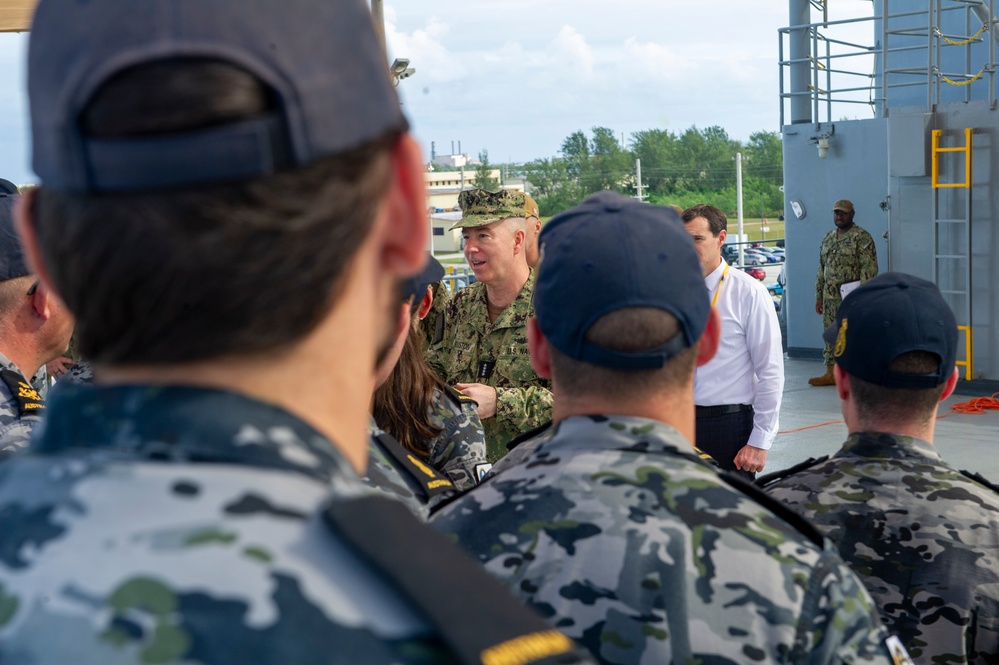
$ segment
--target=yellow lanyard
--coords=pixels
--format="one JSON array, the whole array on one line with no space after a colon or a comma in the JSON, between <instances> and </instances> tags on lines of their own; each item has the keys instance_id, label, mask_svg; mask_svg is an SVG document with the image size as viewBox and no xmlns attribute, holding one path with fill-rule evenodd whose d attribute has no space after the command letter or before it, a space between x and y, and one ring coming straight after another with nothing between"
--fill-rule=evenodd
<instances>
[{"instance_id":1,"label":"yellow lanyard","mask_svg":"<svg viewBox=\"0 0 999 665\"><path fill-rule=\"evenodd\" d=\"M712 307L716 306L724 281L727 275L730 268L730 265L726 263L723 273L719 280L715 293L712 300Z\"/></svg>"}]
</instances>

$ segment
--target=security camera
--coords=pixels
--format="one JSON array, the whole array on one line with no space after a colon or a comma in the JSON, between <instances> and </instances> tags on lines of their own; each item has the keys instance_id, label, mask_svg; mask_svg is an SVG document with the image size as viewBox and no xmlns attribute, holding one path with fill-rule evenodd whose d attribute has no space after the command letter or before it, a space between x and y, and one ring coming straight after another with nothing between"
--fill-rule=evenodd
<instances>
[{"instance_id":1,"label":"security camera","mask_svg":"<svg viewBox=\"0 0 999 665\"><path fill-rule=\"evenodd\" d=\"M402 71L397 73L396 75L399 80L402 80L410 77L416 72L415 68L406 68Z\"/></svg>"},{"instance_id":2,"label":"security camera","mask_svg":"<svg viewBox=\"0 0 999 665\"><path fill-rule=\"evenodd\" d=\"M410 60L405 58L396 58L393 62L390 68L391 72L396 76L402 77L402 74L406 71L410 64Z\"/></svg>"}]
</instances>

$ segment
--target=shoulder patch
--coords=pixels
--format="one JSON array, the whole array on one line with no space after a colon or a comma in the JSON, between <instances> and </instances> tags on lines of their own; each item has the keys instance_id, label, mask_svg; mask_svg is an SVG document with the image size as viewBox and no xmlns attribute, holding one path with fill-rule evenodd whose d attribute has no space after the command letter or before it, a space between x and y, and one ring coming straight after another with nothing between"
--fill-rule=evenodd
<instances>
[{"instance_id":1,"label":"shoulder patch","mask_svg":"<svg viewBox=\"0 0 999 665\"><path fill-rule=\"evenodd\" d=\"M818 458L810 458L800 463L785 469L774 472L759 477L753 482L758 486L765 489L768 485L783 479L828 460L830 456L826 455Z\"/></svg>"},{"instance_id":2,"label":"shoulder patch","mask_svg":"<svg viewBox=\"0 0 999 665\"><path fill-rule=\"evenodd\" d=\"M508 451L512 450L522 443L537 436L552 427L552 422L551 420L522 434L509 441L506 446Z\"/></svg>"},{"instance_id":3,"label":"shoulder patch","mask_svg":"<svg viewBox=\"0 0 999 665\"><path fill-rule=\"evenodd\" d=\"M999 493L999 485L993 483L978 473L975 473L961 469L960 473L966 477L998 493Z\"/></svg>"},{"instance_id":4,"label":"shoulder patch","mask_svg":"<svg viewBox=\"0 0 999 665\"><path fill-rule=\"evenodd\" d=\"M464 404L473 403L471 404L479 405L472 397L449 385L444 384L444 393L457 405L460 407Z\"/></svg>"},{"instance_id":5,"label":"shoulder patch","mask_svg":"<svg viewBox=\"0 0 999 665\"><path fill-rule=\"evenodd\" d=\"M385 433L380 433L376 437L383 450L394 459L400 471L405 471L419 486L428 499L444 494L456 492L453 482L408 451L391 436Z\"/></svg>"},{"instance_id":6,"label":"shoulder patch","mask_svg":"<svg viewBox=\"0 0 999 665\"><path fill-rule=\"evenodd\" d=\"M11 392L18 405L18 412L21 417L30 414L38 414L46 408L41 396L21 374L10 369L4 369L0 371L0 376Z\"/></svg>"}]
</instances>

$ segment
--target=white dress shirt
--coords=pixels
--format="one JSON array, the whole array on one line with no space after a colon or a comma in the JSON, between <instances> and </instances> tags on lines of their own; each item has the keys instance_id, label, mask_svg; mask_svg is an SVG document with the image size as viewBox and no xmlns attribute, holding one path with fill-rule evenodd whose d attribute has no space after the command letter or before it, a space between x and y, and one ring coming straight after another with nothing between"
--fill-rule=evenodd
<instances>
[{"instance_id":1,"label":"white dress shirt","mask_svg":"<svg viewBox=\"0 0 999 665\"><path fill-rule=\"evenodd\" d=\"M782 344L778 320L772 299L762 283L736 268L731 268L722 280L727 264L723 262L704 279L721 320L721 332L718 350L713 359L696 370L694 390L695 403L700 406L710 406L734 404L752 404L755 410L754 425L748 444L758 448L769 449L776 435L784 380Z\"/></svg>"}]
</instances>

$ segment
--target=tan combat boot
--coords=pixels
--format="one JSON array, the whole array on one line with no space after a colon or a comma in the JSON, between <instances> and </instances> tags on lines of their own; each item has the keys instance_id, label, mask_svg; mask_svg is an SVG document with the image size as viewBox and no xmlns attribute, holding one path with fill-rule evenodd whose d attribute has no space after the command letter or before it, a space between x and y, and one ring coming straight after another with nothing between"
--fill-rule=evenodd
<instances>
[{"instance_id":1,"label":"tan combat boot","mask_svg":"<svg viewBox=\"0 0 999 665\"><path fill-rule=\"evenodd\" d=\"M835 381L832 366L827 364L825 374L808 379L808 383L813 386L830 386L835 385Z\"/></svg>"}]
</instances>

